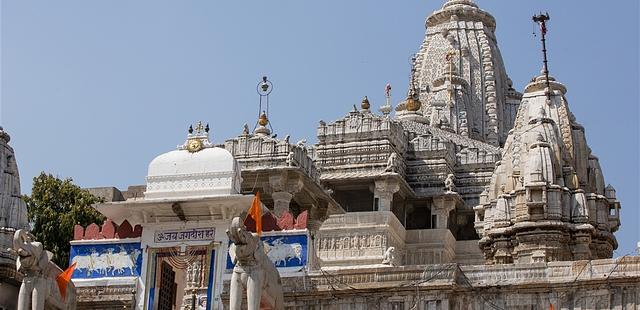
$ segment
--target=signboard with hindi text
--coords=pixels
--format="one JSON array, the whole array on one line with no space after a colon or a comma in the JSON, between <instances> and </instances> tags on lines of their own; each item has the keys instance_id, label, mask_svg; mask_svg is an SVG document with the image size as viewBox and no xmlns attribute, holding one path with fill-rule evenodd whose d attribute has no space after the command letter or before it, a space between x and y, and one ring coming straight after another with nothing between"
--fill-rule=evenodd
<instances>
[{"instance_id":1,"label":"signboard with hindi text","mask_svg":"<svg viewBox=\"0 0 640 310\"><path fill-rule=\"evenodd\" d=\"M198 228L182 230L178 230L158 231L155 232L154 241L157 243L184 242L189 241L210 241L214 240L215 236L215 228Z\"/></svg>"}]
</instances>

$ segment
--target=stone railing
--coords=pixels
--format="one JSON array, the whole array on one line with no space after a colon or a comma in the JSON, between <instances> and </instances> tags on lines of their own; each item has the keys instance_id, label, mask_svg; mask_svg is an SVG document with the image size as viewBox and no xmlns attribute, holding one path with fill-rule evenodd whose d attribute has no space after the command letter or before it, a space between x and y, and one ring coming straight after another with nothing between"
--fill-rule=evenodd
<instances>
[{"instance_id":1,"label":"stone railing","mask_svg":"<svg viewBox=\"0 0 640 310\"><path fill-rule=\"evenodd\" d=\"M465 147L476 148L491 153L501 154L501 149L492 145L483 142L459 135L437 128L411 121L403 120L401 122L403 128L418 135L432 135L443 141L450 141L461 147Z\"/></svg>"},{"instance_id":2,"label":"stone railing","mask_svg":"<svg viewBox=\"0 0 640 310\"><path fill-rule=\"evenodd\" d=\"M320 174L313 161L306 146L301 142L295 145L290 144L287 136L284 140L280 140L266 136L246 134L225 141L224 148L231 153L241 165L242 170L277 168L289 167L301 169L305 174L314 180L319 181Z\"/></svg>"},{"instance_id":3,"label":"stone railing","mask_svg":"<svg viewBox=\"0 0 640 310\"><path fill-rule=\"evenodd\" d=\"M356 212L330 216L322 225L316 239L317 254L321 261L323 266L356 265L380 264L387 248L393 246L401 252L404 247L405 230L394 214L388 211L377 211L375 212Z\"/></svg>"},{"instance_id":4,"label":"stone railing","mask_svg":"<svg viewBox=\"0 0 640 310\"><path fill-rule=\"evenodd\" d=\"M392 144L401 149L397 150L402 153L406 150L406 138L403 130L399 123L391 119L368 112L352 111L345 117L329 124L321 123L317 130L317 136L320 143L333 144L337 142L352 141L362 140L362 138L373 139L388 139Z\"/></svg>"},{"instance_id":5,"label":"stone railing","mask_svg":"<svg viewBox=\"0 0 640 310\"><path fill-rule=\"evenodd\" d=\"M456 241L455 248L455 262L462 265L480 265L484 264L484 258L478 244L478 240L465 240L461 241Z\"/></svg>"},{"instance_id":6,"label":"stone railing","mask_svg":"<svg viewBox=\"0 0 640 310\"><path fill-rule=\"evenodd\" d=\"M285 292L300 291L303 286L310 291L330 289L330 285L343 289L353 289L384 288L393 289L417 285L425 287L434 286L443 286L473 288L501 287L507 289L511 286L527 285L532 287L538 285L549 285L561 287L585 285L589 282L600 283L612 283L618 281L640 281L640 256L628 256L623 258L587 261L576 261L545 263L525 264L487 265L462 266L454 263L429 265L392 267L388 266L373 266L357 268L326 268L321 271L309 272L304 279L284 279ZM296 287L289 287L289 282L296 283ZM299 282L304 280L304 286Z\"/></svg>"},{"instance_id":7,"label":"stone railing","mask_svg":"<svg viewBox=\"0 0 640 310\"><path fill-rule=\"evenodd\" d=\"M455 261L456 255L456 241L451 232L447 229L406 230L392 212L384 211L377 211L373 212L355 212L330 216L322 225L316 239L316 250L322 266L365 265L381 264L385 250L392 246L396 248L396 263L400 265L417 265L450 263Z\"/></svg>"},{"instance_id":8,"label":"stone railing","mask_svg":"<svg viewBox=\"0 0 640 310\"><path fill-rule=\"evenodd\" d=\"M406 246L405 265L440 264L453 262L455 257L455 246L456 242L455 238L448 229L426 229L422 230L408 230L406 233Z\"/></svg>"},{"instance_id":9,"label":"stone railing","mask_svg":"<svg viewBox=\"0 0 640 310\"><path fill-rule=\"evenodd\" d=\"M404 177L406 165L404 155L407 149L407 138L402 128L398 122L389 119L369 112L363 112L353 111L344 118L329 124L321 123L317 131L318 143L315 147L315 162L322 170L322 179L331 179L343 177L365 177L387 172L398 173Z\"/></svg>"},{"instance_id":10,"label":"stone railing","mask_svg":"<svg viewBox=\"0 0 640 310\"><path fill-rule=\"evenodd\" d=\"M468 279L475 285L482 286L509 285L543 283L571 284L581 281L607 281L613 278L640 278L640 256L627 256L622 258L585 261L568 261L544 263L491 265L477 266L465 266L461 267Z\"/></svg>"}]
</instances>

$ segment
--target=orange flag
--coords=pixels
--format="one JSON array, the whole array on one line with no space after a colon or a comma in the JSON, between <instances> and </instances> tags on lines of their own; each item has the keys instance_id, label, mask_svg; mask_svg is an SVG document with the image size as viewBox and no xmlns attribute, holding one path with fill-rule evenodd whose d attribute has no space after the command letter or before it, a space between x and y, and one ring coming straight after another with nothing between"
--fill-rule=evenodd
<instances>
[{"instance_id":1,"label":"orange flag","mask_svg":"<svg viewBox=\"0 0 640 310\"><path fill-rule=\"evenodd\" d=\"M261 193L257 192L248 213L248 215L252 217L254 220L256 224L256 231L259 237L261 235L262 229L262 211L260 198L260 194Z\"/></svg>"},{"instance_id":2,"label":"orange flag","mask_svg":"<svg viewBox=\"0 0 640 310\"><path fill-rule=\"evenodd\" d=\"M553 304L550 304L550 310L554 310L554 308Z\"/></svg>"},{"instance_id":3,"label":"orange flag","mask_svg":"<svg viewBox=\"0 0 640 310\"><path fill-rule=\"evenodd\" d=\"M70 281L76 265L75 261L72 265L71 265L64 271L56 277L56 281L59 289L63 300L64 301L66 297L66 290L68 285Z\"/></svg>"}]
</instances>

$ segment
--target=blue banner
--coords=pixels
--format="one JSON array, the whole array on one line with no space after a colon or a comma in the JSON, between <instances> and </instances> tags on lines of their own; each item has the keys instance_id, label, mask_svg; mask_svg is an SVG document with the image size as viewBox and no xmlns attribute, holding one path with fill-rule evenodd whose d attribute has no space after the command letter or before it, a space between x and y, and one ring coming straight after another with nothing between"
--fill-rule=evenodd
<instances>
[{"instance_id":1,"label":"blue banner","mask_svg":"<svg viewBox=\"0 0 640 310\"><path fill-rule=\"evenodd\" d=\"M308 246L308 238L306 234L300 235L280 235L262 236L261 239L262 240L265 252L272 262L279 268L302 267L307 264ZM229 255L227 253L227 261L226 268L229 270L234 268Z\"/></svg>"},{"instance_id":2,"label":"blue banner","mask_svg":"<svg viewBox=\"0 0 640 310\"><path fill-rule=\"evenodd\" d=\"M77 279L89 279L111 277L119 277L140 276L142 261L142 252L140 242L132 243L120 243L98 244L72 245L70 253L70 263L76 263L76 267L73 274L72 278Z\"/></svg>"}]
</instances>

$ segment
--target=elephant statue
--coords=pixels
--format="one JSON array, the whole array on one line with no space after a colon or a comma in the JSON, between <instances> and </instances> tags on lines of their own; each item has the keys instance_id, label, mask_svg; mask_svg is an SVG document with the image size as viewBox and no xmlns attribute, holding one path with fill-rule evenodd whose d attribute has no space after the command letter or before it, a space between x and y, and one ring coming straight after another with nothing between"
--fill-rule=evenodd
<instances>
[{"instance_id":1,"label":"elephant statue","mask_svg":"<svg viewBox=\"0 0 640 310\"><path fill-rule=\"evenodd\" d=\"M230 310L241 310L241 306L245 288L247 292L247 310L269 309L276 310L284 310L284 305L281 278L274 264L265 253L262 242L258 236L248 231L239 217L233 218L230 228L226 232L232 243L229 249L230 258L234 265L230 287Z\"/></svg>"},{"instance_id":2,"label":"elephant statue","mask_svg":"<svg viewBox=\"0 0 640 310\"><path fill-rule=\"evenodd\" d=\"M16 265L18 272L23 273L23 279L18 296L18 310L31 310L56 309L74 310L76 306L75 286L70 281L67 285L66 296L61 295L55 278L63 271L51 261L52 253L44 249L42 243L35 241L35 237L26 230L17 230L14 234L12 252L17 255L17 260Z\"/></svg>"}]
</instances>

